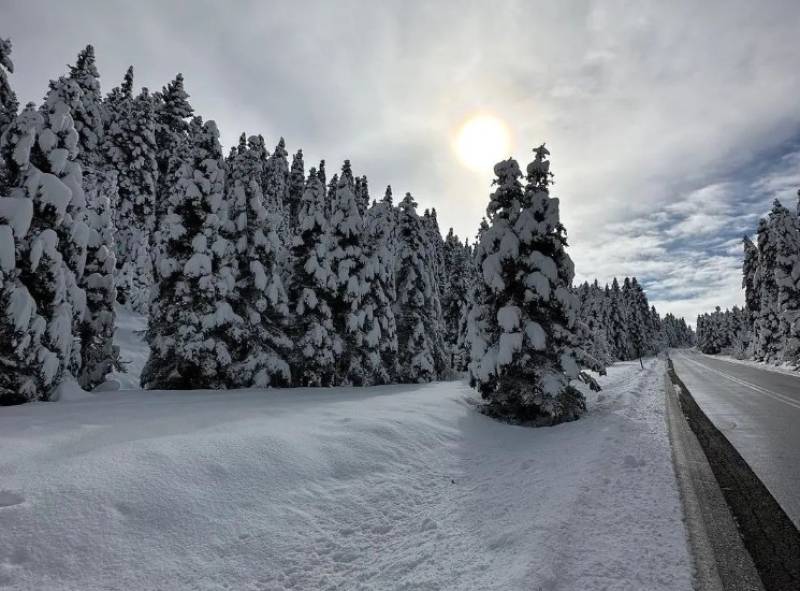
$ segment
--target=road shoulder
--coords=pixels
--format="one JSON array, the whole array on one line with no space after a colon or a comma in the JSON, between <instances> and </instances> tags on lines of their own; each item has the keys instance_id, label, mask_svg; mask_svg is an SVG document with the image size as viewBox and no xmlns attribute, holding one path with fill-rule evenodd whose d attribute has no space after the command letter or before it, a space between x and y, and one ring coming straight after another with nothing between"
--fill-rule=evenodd
<instances>
[{"instance_id":1,"label":"road shoulder","mask_svg":"<svg viewBox=\"0 0 800 591\"><path fill-rule=\"evenodd\" d=\"M758 591L764 589L752 559L745 548L731 513L709 463L696 436L692 431L681 409L678 395L670 377L665 375L667 419L675 470L679 485L686 518L687 531L695 562L696 586L699 591Z\"/></svg>"}]
</instances>

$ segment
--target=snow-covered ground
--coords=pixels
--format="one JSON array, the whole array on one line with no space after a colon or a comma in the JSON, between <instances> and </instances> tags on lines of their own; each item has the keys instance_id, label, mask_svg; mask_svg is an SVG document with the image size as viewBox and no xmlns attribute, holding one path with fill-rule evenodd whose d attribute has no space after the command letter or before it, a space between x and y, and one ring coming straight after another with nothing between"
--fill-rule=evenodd
<instances>
[{"instance_id":1,"label":"snow-covered ground","mask_svg":"<svg viewBox=\"0 0 800 591\"><path fill-rule=\"evenodd\" d=\"M589 395L589 414L580 421L551 428L532 429L501 424L474 411L474 393L462 382L352 389L212 392L106 391L81 400L0 408L0 587L15 589L121 590L435 589L470 590L691 589L691 566L664 420L663 361L649 360L643 372L636 362L611 367L603 393Z\"/></svg>"}]
</instances>

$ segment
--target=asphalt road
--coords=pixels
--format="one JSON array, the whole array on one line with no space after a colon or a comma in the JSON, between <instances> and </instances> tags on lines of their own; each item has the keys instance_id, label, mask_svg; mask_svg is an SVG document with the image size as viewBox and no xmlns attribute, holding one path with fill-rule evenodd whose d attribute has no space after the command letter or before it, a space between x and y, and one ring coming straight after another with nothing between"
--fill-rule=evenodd
<instances>
[{"instance_id":1,"label":"asphalt road","mask_svg":"<svg viewBox=\"0 0 800 591\"><path fill-rule=\"evenodd\" d=\"M708 356L690 350L672 350L670 353L676 372L707 416L734 446L775 498L796 526L800 528L800 376L779 373Z\"/></svg>"}]
</instances>

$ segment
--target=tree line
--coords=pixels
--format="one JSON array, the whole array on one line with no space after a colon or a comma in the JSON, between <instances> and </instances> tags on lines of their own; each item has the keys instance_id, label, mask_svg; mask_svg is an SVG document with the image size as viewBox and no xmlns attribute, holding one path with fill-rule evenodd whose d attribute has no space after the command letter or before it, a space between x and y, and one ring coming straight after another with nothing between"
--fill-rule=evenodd
<instances>
[{"instance_id":1,"label":"tree line","mask_svg":"<svg viewBox=\"0 0 800 591\"><path fill-rule=\"evenodd\" d=\"M747 235L743 239L742 286L744 290L745 306L723 311L718 306L714 312L699 315L697 321L697 343L700 350L708 354L729 353L740 359L750 359L773 364L785 364L800 370L800 210L792 212L776 199L769 214L758 222L755 244Z\"/></svg>"},{"instance_id":2,"label":"tree line","mask_svg":"<svg viewBox=\"0 0 800 591\"><path fill-rule=\"evenodd\" d=\"M271 152L262 136L242 134L237 145L224 155L216 124L195 114L180 74L160 91L134 90L134 71L130 67L119 86L102 96L93 48L87 45L65 75L51 82L43 104L19 107L8 82L11 43L0 43L0 303L5 313L0 320L0 398L4 403L49 399L62 381L72 374L86 390L97 386L121 363L113 339L116 307L123 306L148 316L146 339L151 351L140 380L144 388L163 389L367 385L426 382L468 372L494 414L553 423L580 415L584 396L570 383L577 378L597 386L587 369L599 372L610 362L654 353L667 343L687 338L685 322L658 317L635 278L602 290L595 284L573 289L574 266L566 252L566 231L559 219L559 201L548 194L552 177L546 147L538 147L524 177L514 159L499 163L487 214L472 245L450 232L443 238L434 208L421 213L409 192L396 202L389 186L380 199L371 199L367 177L355 175L348 160L329 179L324 160L306 170L302 149L290 156L282 137Z\"/></svg>"}]
</instances>

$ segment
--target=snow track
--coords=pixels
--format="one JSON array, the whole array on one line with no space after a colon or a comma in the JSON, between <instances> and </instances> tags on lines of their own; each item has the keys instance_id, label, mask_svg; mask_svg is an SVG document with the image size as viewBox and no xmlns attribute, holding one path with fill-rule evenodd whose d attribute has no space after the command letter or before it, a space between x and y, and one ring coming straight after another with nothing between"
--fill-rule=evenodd
<instances>
[{"instance_id":1,"label":"snow track","mask_svg":"<svg viewBox=\"0 0 800 591\"><path fill-rule=\"evenodd\" d=\"M550 428L532 429L502 424L474 412L471 389L459 382L360 389L212 392L113 392L82 401L0 408L0 589L229 589L246 590L321 589L508 590L691 589L691 568L664 420L663 362L650 359L642 371L637 362L613 366L600 394L589 394L589 413L581 421Z\"/></svg>"}]
</instances>

